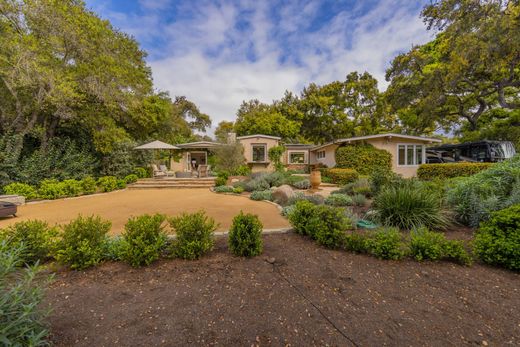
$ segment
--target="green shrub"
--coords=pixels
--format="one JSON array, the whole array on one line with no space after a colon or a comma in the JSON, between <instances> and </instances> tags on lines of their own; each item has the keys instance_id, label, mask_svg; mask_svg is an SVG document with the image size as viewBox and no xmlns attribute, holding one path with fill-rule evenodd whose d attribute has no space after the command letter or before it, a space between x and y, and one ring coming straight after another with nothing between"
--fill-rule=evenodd
<instances>
[{"instance_id":1,"label":"green shrub","mask_svg":"<svg viewBox=\"0 0 520 347\"><path fill-rule=\"evenodd\" d=\"M366 253L368 250L367 241L368 237L364 234L357 232L353 232L351 233L347 233L344 240L343 247L345 250L358 253Z\"/></svg>"},{"instance_id":2,"label":"green shrub","mask_svg":"<svg viewBox=\"0 0 520 347\"><path fill-rule=\"evenodd\" d=\"M513 158L493 165L488 169L469 177L460 178L454 179L450 189L447 192L447 202L454 209L457 219L462 223L474 227L478 226L480 222L487 220L492 212L503 209L520 202L520 154Z\"/></svg>"},{"instance_id":3,"label":"green shrub","mask_svg":"<svg viewBox=\"0 0 520 347\"><path fill-rule=\"evenodd\" d=\"M218 227L213 218L206 216L204 211L200 211L192 214L182 214L181 216L170 219L170 224L176 235L176 239L172 244L172 254L178 257L186 259L198 259L212 249L214 245L213 233Z\"/></svg>"},{"instance_id":4,"label":"green shrub","mask_svg":"<svg viewBox=\"0 0 520 347\"><path fill-rule=\"evenodd\" d=\"M345 215L343 210L336 208L322 205L315 207L314 216L314 220L310 221L310 228L311 226L310 234L317 242L319 244L329 248L336 248L340 247L344 244L345 236L345 231L351 227L350 220Z\"/></svg>"},{"instance_id":5,"label":"green shrub","mask_svg":"<svg viewBox=\"0 0 520 347\"><path fill-rule=\"evenodd\" d=\"M251 168L247 165L240 165L233 170L232 173L235 176L248 176L250 173L251 175Z\"/></svg>"},{"instance_id":6,"label":"green shrub","mask_svg":"<svg viewBox=\"0 0 520 347\"><path fill-rule=\"evenodd\" d=\"M37 198L37 194L36 190L33 186L23 183L19 183L15 182L8 185L4 187L3 188L4 193L8 195L18 195L23 196L28 200L34 199Z\"/></svg>"},{"instance_id":7,"label":"green shrub","mask_svg":"<svg viewBox=\"0 0 520 347\"><path fill-rule=\"evenodd\" d=\"M238 186L233 188L233 193L238 194L240 194L244 192L244 188L242 186Z\"/></svg>"},{"instance_id":8,"label":"green shrub","mask_svg":"<svg viewBox=\"0 0 520 347\"><path fill-rule=\"evenodd\" d=\"M0 239L5 239L10 247L21 249L21 253L19 255L22 261L27 264L33 264L39 261L40 263L50 258L53 252L58 234L58 229L55 227L50 227L46 222L37 220L30 220L28 221L22 221L10 226L5 229L0 231L1 236Z\"/></svg>"},{"instance_id":9,"label":"green shrub","mask_svg":"<svg viewBox=\"0 0 520 347\"><path fill-rule=\"evenodd\" d=\"M423 164L418 167L417 174L418 178L423 180L442 179L452 178L457 177L470 176L487 169L491 167L492 163L477 163L462 162L458 163L453 163L431 164Z\"/></svg>"},{"instance_id":10,"label":"green shrub","mask_svg":"<svg viewBox=\"0 0 520 347\"><path fill-rule=\"evenodd\" d=\"M388 229L383 229L375 232L371 237L366 240L366 244L368 252L373 255L381 259L385 259L398 260L404 257L406 253L404 250L405 246L401 239L401 235L398 229L394 228L390 228Z\"/></svg>"},{"instance_id":11,"label":"green shrub","mask_svg":"<svg viewBox=\"0 0 520 347\"><path fill-rule=\"evenodd\" d=\"M343 194L330 194L325 200L325 204L333 206L347 206L352 205L353 202L351 197L349 195Z\"/></svg>"},{"instance_id":12,"label":"green shrub","mask_svg":"<svg viewBox=\"0 0 520 347\"><path fill-rule=\"evenodd\" d=\"M292 186L298 189L310 189L311 187L310 181L308 179L304 179L304 180L297 181L292 184Z\"/></svg>"},{"instance_id":13,"label":"green shrub","mask_svg":"<svg viewBox=\"0 0 520 347\"><path fill-rule=\"evenodd\" d=\"M61 182L62 188L61 188L63 192L65 197L71 197L78 196L82 194L82 185L81 181L78 181L73 179L69 179Z\"/></svg>"},{"instance_id":14,"label":"green shrub","mask_svg":"<svg viewBox=\"0 0 520 347\"><path fill-rule=\"evenodd\" d=\"M276 171L267 174L261 177L269 184L270 187L277 187L282 185L285 184L286 180L286 174L282 172L278 171Z\"/></svg>"},{"instance_id":15,"label":"green shrub","mask_svg":"<svg viewBox=\"0 0 520 347\"><path fill-rule=\"evenodd\" d=\"M372 205L373 209L371 217L380 223L386 226L410 230L424 226L433 229L441 229L445 228L450 224L450 220L448 212L444 211L438 198L416 185L410 183L395 187L390 186L383 189L375 198Z\"/></svg>"},{"instance_id":16,"label":"green shrub","mask_svg":"<svg viewBox=\"0 0 520 347\"><path fill-rule=\"evenodd\" d=\"M97 182L98 187L100 188L102 192L110 192L115 190L118 189L118 181L116 177L112 176L106 176L99 178Z\"/></svg>"},{"instance_id":17,"label":"green shrub","mask_svg":"<svg viewBox=\"0 0 520 347\"><path fill-rule=\"evenodd\" d=\"M136 174L131 174L124 177L124 182L127 184L131 184L137 182L139 178Z\"/></svg>"},{"instance_id":18,"label":"green shrub","mask_svg":"<svg viewBox=\"0 0 520 347\"><path fill-rule=\"evenodd\" d=\"M287 175L285 179L285 184L291 185L291 186L295 187L295 184L298 182L305 181L303 180L308 180L306 177L302 176L298 176L289 174L289 172L287 172Z\"/></svg>"},{"instance_id":19,"label":"green shrub","mask_svg":"<svg viewBox=\"0 0 520 347\"><path fill-rule=\"evenodd\" d=\"M382 189L388 186L392 186L399 185L403 178L387 168L377 168L371 173L369 181L370 182L371 190L373 195L377 195Z\"/></svg>"},{"instance_id":20,"label":"green shrub","mask_svg":"<svg viewBox=\"0 0 520 347\"><path fill-rule=\"evenodd\" d=\"M111 222L102 220L99 216L95 216L85 217L80 216L63 227L63 231L61 235L61 239L58 243L56 258L59 262L67 265L74 269L81 270L96 265L103 260L107 239L107 235L111 228Z\"/></svg>"},{"instance_id":21,"label":"green shrub","mask_svg":"<svg viewBox=\"0 0 520 347\"><path fill-rule=\"evenodd\" d=\"M363 144L359 145L349 145L337 148L335 156L336 160L336 167L341 168L352 169L363 175L369 175L376 170L381 169L391 170L391 164L392 156L388 151L376 148L368 144Z\"/></svg>"},{"instance_id":22,"label":"green shrub","mask_svg":"<svg viewBox=\"0 0 520 347\"><path fill-rule=\"evenodd\" d=\"M249 257L256 256L262 253L263 246L262 237L261 237L263 226L257 216L252 214L245 214L241 211L238 215L233 218L228 240L228 245L231 251L235 255Z\"/></svg>"},{"instance_id":23,"label":"green shrub","mask_svg":"<svg viewBox=\"0 0 520 347\"><path fill-rule=\"evenodd\" d=\"M498 265L513 270L520 271L520 204L517 204L503 210L492 212L489 220L482 223L479 230L477 231L474 243L474 250L477 256L483 261L489 264Z\"/></svg>"},{"instance_id":24,"label":"green shrub","mask_svg":"<svg viewBox=\"0 0 520 347\"><path fill-rule=\"evenodd\" d=\"M332 183L336 184L343 185L356 181L359 177L359 173L356 170L343 168L334 168L330 169L321 169L323 176L332 178Z\"/></svg>"},{"instance_id":25,"label":"green shrub","mask_svg":"<svg viewBox=\"0 0 520 347\"><path fill-rule=\"evenodd\" d=\"M227 184L227 179L226 179L222 177L217 177L215 180L215 187L219 187L224 186Z\"/></svg>"},{"instance_id":26,"label":"green shrub","mask_svg":"<svg viewBox=\"0 0 520 347\"><path fill-rule=\"evenodd\" d=\"M410 253L415 259L420 261L425 260L430 260L434 261L441 260L452 260L468 266L471 262L471 258L465 249L462 241L454 240L447 240L444 234L430 231L426 228L420 228L412 233L410 244Z\"/></svg>"},{"instance_id":27,"label":"green shrub","mask_svg":"<svg viewBox=\"0 0 520 347\"><path fill-rule=\"evenodd\" d=\"M84 194L92 194L96 192L97 191L97 187L96 180L90 176L89 176L87 177L86 177L80 181L81 186L81 190L82 190Z\"/></svg>"},{"instance_id":28,"label":"green shrub","mask_svg":"<svg viewBox=\"0 0 520 347\"><path fill-rule=\"evenodd\" d=\"M367 203L367 198L362 194L356 194L351 197L352 203L353 205L358 206L365 206Z\"/></svg>"},{"instance_id":29,"label":"green shrub","mask_svg":"<svg viewBox=\"0 0 520 347\"><path fill-rule=\"evenodd\" d=\"M134 169L134 174L139 178L141 179L151 177L150 171L151 170L143 167L138 167Z\"/></svg>"},{"instance_id":30,"label":"green shrub","mask_svg":"<svg viewBox=\"0 0 520 347\"><path fill-rule=\"evenodd\" d=\"M221 185L221 186L214 187L214 191L218 193L232 193L234 190L234 188L230 186Z\"/></svg>"},{"instance_id":31,"label":"green shrub","mask_svg":"<svg viewBox=\"0 0 520 347\"><path fill-rule=\"evenodd\" d=\"M59 182L56 180L52 180L46 179L48 180L43 180L40 184L38 191L38 195L40 198L47 199L56 199L65 196L64 186Z\"/></svg>"},{"instance_id":32,"label":"green shrub","mask_svg":"<svg viewBox=\"0 0 520 347\"><path fill-rule=\"evenodd\" d=\"M332 194L347 194L351 195L356 194L362 194L367 197L370 197L372 192L369 180L364 177L362 177L353 182L349 183L345 185L339 189L332 192Z\"/></svg>"},{"instance_id":33,"label":"green shrub","mask_svg":"<svg viewBox=\"0 0 520 347\"><path fill-rule=\"evenodd\" d=\"M446 240L445 236L441 233L429 231L427 228L421 228L412 232L410 244L410 253L415 259L420 261L425 260L430 260L434 261L442 259L444 251L444 244Z\"/></svg>"},{"instance_id":34,"label":"green shrub","mask_svg":"<svg viewBox=\"0 0 520 347\"><path fill-rule=\"evenodd\" d=\"M296 233L309 236L313 235L315 227L314 222L315 224L316 205L309 201L303 200L295 202L293 210L289 212L288 217L289 221L293 227Z\"/></svg>"},{"instance_id":35,"label":"green shrub","mask_svg":"<svg viewBox=\"0 0 520 347\"><path fill-rule=\"evenodd\" d=\"M126 183L124 179L118 179L117 182L117 189L122 189L126 188Z\"/></svg>"},{"instance_id":36,"label":"green shrub","mask_svg":"<svg viewBox=\"0 0 520 347\"><path fill-rule=\"evenodd\" d=\"M48 344L47 336L48 332L45 326L44 320L48 313L41 305L44 298L43 286L47 284L48 280L42 283L39 279L39 267L35 266L28 267L20 271L18 267L23 265L23 251L19 246L15 247L4 242L0 242L0 339L3 346L44 346Z\"/></svg>"},{"instance_id":37,"label":"green shrub","mask_svg":"<svg viewBox=\"0 0 520 347\"><path fill-rule=\"evenodd\" d=\"M163 223L165 220L165 216L160 214L151 215L145 214L140 216L130 218L125 226L125 230L122 235L121 259L134 267L150 264L159 258L163 249L166 244L166 235L164 231Z\"/></svg>"},{"instance_id":38,"label":"green shrub","mask_svg":"<svg viewBox=\"0 0 520 347\"><path fill-rule=\"evenodd\" d=\"M265 200L272 201L273 199L271 190L265 190L263 191L253 191L250 196L250 199L253 200L259 201L261 200Z\"/></svg>"},{"instance_id":39,"label":"green shrub","mask_svg":"<svg viewBox=\"0 0 520 347\"><path fill-rule=\"evenodd\" d=\"M285 217L288 217L290 213L294 210L294 205L287 205L282 208L281 215Z\"/></svg>"},{"instance_id":40,"label":"green shrub","mask_svg":"<svg viewBox=\"0 0 520 347\"><path fill-rule=\"evenodd\" d=\"M119 237L111 237L107 238L107 242L105 244L104 250L104 254L103 258L108 260L117 261L121 260L122 255L123 251L123 243L122 238L118 236Z\"/></svg>"},{"instance_id":41,"label":"green shrub","mask_svg":"<svg viewBox=\"0 0 520 347\"><path fill-rule=\"evenodd\" d=\"M314 194L310 195L304 195L304 199L316 205L320 205L324 204L324 202L325 198L322 196L318 194Z\"/></svg>"}]
</instances>

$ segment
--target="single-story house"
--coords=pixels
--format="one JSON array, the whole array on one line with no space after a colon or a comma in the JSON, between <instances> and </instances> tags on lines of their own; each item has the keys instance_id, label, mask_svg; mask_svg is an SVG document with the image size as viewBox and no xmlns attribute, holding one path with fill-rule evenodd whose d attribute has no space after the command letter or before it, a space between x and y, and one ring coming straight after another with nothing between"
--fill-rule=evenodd
<instances>
[{"instance_id":1,"label":"single-story house","mask_svg":"<svg viewBox=\"0 0 520 347\"><path fill-rule=\"evenodd\" d=\"M426 149L428 145L441 142L441 140L427 137L388 133L340 139L320 145L282 143L280 137L259 134L235 137L231 135L230 140L240 142L244 148L244 155L246 164L251 167L253 172L266 171L274 171L274 165L269 159L268 153L270 148L283 144L285 149L281 162L289 169L305 169L312 165L322 164L328 167L336 166L335 157L335 152L338 147L363 143L370 144L379 149L384 149L392 155L392 167L393 171L405 177L415 176L419 165L426 162ZM192 161L198 165L206 165L208 161L208 153L220 143L204 141L175 145L181 149L181 153L171 163L171 170L187 172L192 171Z\"/></svg>"}]
</instances>

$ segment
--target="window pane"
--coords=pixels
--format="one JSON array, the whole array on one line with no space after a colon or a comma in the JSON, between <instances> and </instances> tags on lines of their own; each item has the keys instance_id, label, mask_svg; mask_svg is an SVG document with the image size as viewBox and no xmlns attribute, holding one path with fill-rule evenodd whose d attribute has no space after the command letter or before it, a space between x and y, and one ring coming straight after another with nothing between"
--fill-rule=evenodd
<instances>
[{"instance_id":1,"label":"window pane","mask_svg":"<svg viewBox=\"0 0 520 347\"><path fill-rule=\"evenodd\" d=\"M407 150L407 161L406 159L407 165L414 165L414 146L412 145L408 145L406 146Z\"/></svg>"},{"instance_id":2,"label":"window pane","mask_svg":"<svg viewBox=\"0 0 520 347\"><path fill-rule=\"evenodd\" d=\"M265 146L261 145L259 146L253 146L252 148L253 160L254 162L258 162L265 161Z\"/></svg>"},{"instance_id":3,"label":"window pane","mask_svg":"<svg viewBox=\"0 0 520 347\"><path fill-rule=\"evenodd\" d=\"M423 149L422 145L418 145L417 147L416 145L416 164L418 165L423 163Z\"/></svg>"},{"instance_id":4,"label":"window pane","mask_svg":"<svg viewBox=\"0 0 520 347\"><path fill-rule=\"evenodd\" d=\"M398 150L398 164L401 165L405 165L405 146L403 145L399 145Z\"/></svg>"},{"instance_id":5,"label":"window pane","mask_svg":"<svg viewBox=\"0 0 520 347\"><path fill-rule=\"evenodd\" d=\"M300 152L296 153L290 153L290 163L293 164L304 164L305 162L305 155L303 152Z\"/></svg>"}]
</instances>

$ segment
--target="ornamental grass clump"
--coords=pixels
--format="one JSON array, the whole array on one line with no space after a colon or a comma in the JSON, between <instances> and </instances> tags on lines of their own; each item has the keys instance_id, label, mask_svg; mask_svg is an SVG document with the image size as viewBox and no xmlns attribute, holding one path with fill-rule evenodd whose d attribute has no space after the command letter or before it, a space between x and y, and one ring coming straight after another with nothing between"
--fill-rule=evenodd
<instances>
[{"instance_id":1,"label":"ornamental grass clump","mask_svg":"<svg viewBox=\"0 0 520 347\"><path fill-rule=\"evenodd\" d=\"M57 239L59 232L57 227L50 227L46 222L37 220L30 220L16 223L0 231L0 239L5 239L7 243L10 247L16 248L21 250L19 256L20 260L26 264L35 264L37 261L41 263L51 258L56 245Z\"/></svg>"},{"instance_id":2,"label":"ornamental grass clump","mask_svg":"<svg viewBox=\"0 0 520 347\"><path fill-rule=\"evenodd\" d=\"M104 259L105 249L107 241L107 235L111 228L111 222L103 220L98 216L93 216L87 217L79 216L68 224L62 227L61 239L57 242L57 248L56 259L61 263L69 266L73 269L80 270L96 265Z\"/></svg>"},{"instance_id":3,"label":"ornamental grass clump","mask_svg":"<svg viewBox=\"0 0 520 347\"><path fill-rule=\"evenodd\" d=\"M20 271L20 267L25 262L23 254L27 252L20 246L9 245L3 240L0 244L0 340L3 346L44 346L48 345L47 337L49 332L46 328L44 320L48 313L41 304L44 298L44 285L48 283L50 278L42 280L39 274L40 270L38 266L29 266Z\"/></svg>"},{"instance_id":4,"label":"ornamental grass clump","mask_svg":"<svg viewBox=\"0 0 520 347\"><path fill-rule=\"evenodd\" d=\"M251 214L245 214L241 211L238 215L234 217L231 226L228 239L228 246L230 250L234 255L238 256L251 257L259 255L262 253L263 247L262 237L261 237L263 226L258 217L258 216Z\"/></svg>"},{"instance_id":5,"label":"ornamental grass clump","mask_svg":"<svg viewBox=\"0 0 520 347\"><path fill-rule=\"evenodd\" d=\"M185 213L177 217L171 218L169 221L171 227L175 232L176 238L171 245L171 255L189 260L197 259L212 250L214 243L214 231L217 229L218 225L213 218L207 216L203 210L192 214Z\"/></svg>"},{"instance_id":6,"label":"ornamental grass clump","mask_svg":"<svg viewBox=\"0 0 520 347\"><path fill-rule=\"evenodd\" d=\"M372 211L370 213L371 218L383 225L390 227L395 227L406 230L411 230L424 226L431 229L443 229L450 225L450 221L449 213L442 208L441 201L434 195L414 184L403 184L396 186L390 186L385 188L374 198Z\"/></svg>"},{"instance_id":7,"label":"ornamental grass clump","mask_svg":"<svg viewBox=\"0 0 520 347\"><path fill-rule=\"evenodd\" d=\"M125 226L125 230L122 235L121 255L121 259L134 267L138 267L144 265L149 265L160 257L161 253L165 246L167 238L163 224L166 219L164 215L159 214L151 215L146 214L129 219Z\"/></svg>"}]
</instances>

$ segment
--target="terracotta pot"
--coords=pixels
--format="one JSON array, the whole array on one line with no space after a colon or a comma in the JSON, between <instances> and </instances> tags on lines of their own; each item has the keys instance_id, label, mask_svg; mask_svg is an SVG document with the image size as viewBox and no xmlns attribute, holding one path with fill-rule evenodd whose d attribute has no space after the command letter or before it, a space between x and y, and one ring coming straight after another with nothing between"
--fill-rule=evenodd
<instances>
[{"instance_id":1,"label":"terracotta pot","mask_svg":"<svg viewBox=\"0 0 520 347\"><path fill-rule=\"evenodd\" d=\"M313 190L317 190L319 187L321 183L321 172L318 170L312 170L310 174L310 180L311 186Z\"/></svg>"}]
</instances>

